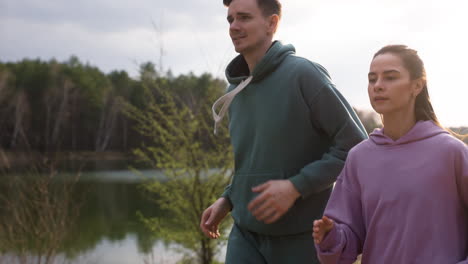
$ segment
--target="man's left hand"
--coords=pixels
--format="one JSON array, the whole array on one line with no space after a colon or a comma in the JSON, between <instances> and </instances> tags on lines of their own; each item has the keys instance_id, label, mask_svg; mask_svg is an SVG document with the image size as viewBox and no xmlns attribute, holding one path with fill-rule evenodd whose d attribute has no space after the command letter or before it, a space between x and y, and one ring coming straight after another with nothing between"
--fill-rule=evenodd
<instances>
[{"instance_id":1,"label":"man's left hand","mask_svg":"<svg viewBox=\"0 0 468 264\"><path fill-rule=\"evenodd\" d=\"M255 216L257 220L269 224L275 222L287 212L291 207L300 195L290 180L271 180L260 185L253 187L251 191L260 193L257 197L250 202L247 209Z\"/></svg>"}]
</instances>

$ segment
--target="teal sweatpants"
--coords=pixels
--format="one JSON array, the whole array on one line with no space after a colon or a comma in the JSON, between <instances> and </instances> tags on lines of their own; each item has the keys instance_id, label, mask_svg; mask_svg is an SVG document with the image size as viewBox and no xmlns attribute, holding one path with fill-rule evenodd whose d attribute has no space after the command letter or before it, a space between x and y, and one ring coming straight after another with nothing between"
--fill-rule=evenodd
<instances>
[{"instance_id":1,"label":"teal sweatpants","mask_svg":"<svg viewBox=\"0 0 468 264\"><path fill-rule=\"evenodd\" d=\"M303 264L319 264L317 257L312 236L312 231L299 234L283 236L273 236L263 235L248 231L241 228L234 224L228 239L226 258L226 264Z\"/></svg>"}]
</instances>

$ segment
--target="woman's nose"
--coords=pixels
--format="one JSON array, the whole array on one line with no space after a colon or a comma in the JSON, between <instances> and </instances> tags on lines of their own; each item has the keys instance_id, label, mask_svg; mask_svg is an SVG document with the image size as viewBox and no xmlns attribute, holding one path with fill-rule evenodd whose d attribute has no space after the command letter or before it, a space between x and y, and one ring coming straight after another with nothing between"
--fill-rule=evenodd
<instances>
[{"instance_id":1,"label":"woman's nose","mask_svg":"<svg viewBox=\"0 0 468 264\"><path fill-rule=\"evenodd\" d=\"M383 89L383 85L381 80L379 79L377 79L374 84L374 91L382 91Z\"/></svg>"}]
</instances>

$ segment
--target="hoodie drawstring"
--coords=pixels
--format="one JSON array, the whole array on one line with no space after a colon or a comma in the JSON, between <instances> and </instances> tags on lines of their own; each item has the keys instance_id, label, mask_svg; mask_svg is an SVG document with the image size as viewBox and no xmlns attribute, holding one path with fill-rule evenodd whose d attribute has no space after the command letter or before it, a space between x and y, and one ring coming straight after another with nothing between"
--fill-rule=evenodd
<instances>
[{"instance_id":1,"label":"hoodie drawstring","mask_svg":"<svg viewBox=\"0 0 468 264\"><path fill-rule=\"evenodd\" d=\"M214 133L216 136L217 132L217 128L219 123L220 123L228 109L231 103L235 96L247 86L251 81L253 76L249 76L246 80L242 81L238 86L231 91L222 96L218 99L215 102L212 107L212 111L214 122L215 120L214 129ZM221 103L222 105L221 109L218 114L216 113L216 109Z\"/></svg>"}]
</instances>

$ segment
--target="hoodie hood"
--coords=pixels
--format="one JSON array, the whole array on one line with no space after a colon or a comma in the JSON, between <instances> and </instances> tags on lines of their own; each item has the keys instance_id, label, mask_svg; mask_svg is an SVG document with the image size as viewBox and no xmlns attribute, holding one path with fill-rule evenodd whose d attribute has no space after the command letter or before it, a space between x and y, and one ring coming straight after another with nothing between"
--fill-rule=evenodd
<instances>
[{"instance_id":1,"label":"hoodie hood","mask_svg":"<svg viewBox=\"0 0 468 264\"><path fill-rule=\"evenodd\" d=\"M253 77L251 82L255 82L259 81L272 72L276 69L287 56L295 53L295 48L290 44L284 45L279 41L274 41L270 48L259 62L255 67L251 75L248 66L243 56L239 55L232 60L227 67L225 72L228 82L235 85L239 84L242 80L246 79L250 75L254 76Z\"/></svg>"},{"instance_id":2,"label":"hoodie hood","mask_svg":"<svg viewBox=\"0 0 468 264\"><path fill-rule=\"evenodd\" d=\"M439 134L445 134L443 133L449 134L447 131L441 128L431 121L418 121L411 129L411 130L399 139L395 141L389 137L384 134L384 128L374 130L369 136L372 141L377 145L386 145L390 146L407 144L413 142L423 140L435 136Z\"/></svg>"}]
</instances>

